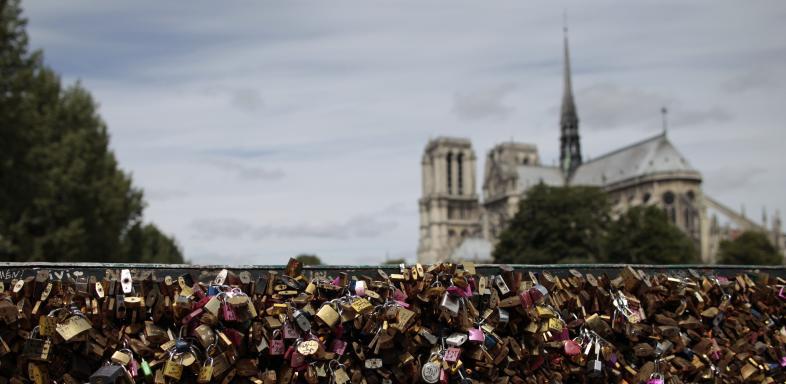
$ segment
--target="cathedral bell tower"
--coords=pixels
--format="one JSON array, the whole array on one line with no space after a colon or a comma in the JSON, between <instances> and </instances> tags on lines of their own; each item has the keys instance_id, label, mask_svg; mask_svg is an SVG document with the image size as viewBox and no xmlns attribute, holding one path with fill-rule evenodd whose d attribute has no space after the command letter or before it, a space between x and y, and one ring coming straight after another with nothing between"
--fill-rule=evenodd
<instances>
[{"instance_id":1,"label":"cathedral bell tower","mask_svg":"<svg viewBox=\"0 0 786 384\"><path fill-rule=\"evenodd\" d=\"M574 171L582 162L579 132L578 134L579 122L577 114L572 90L570 61L567 32L567 25L564 28L564 86L561 110L560 126L561 130L560 143L560 166L566 179L570 179Z\"/></svg>"},{"instance_id":2,"label":"cathedral bell tower","mask_svg":"<svg viewBox=\"0 0 786 384\"><path fill-rule=\"evenodd\" d=\"M481 236L479 197L476 192L476 157L469 140L462 138L440 137L430 141L425 148L422 160L422 196L419 201L420 221L420 237L418 251L418 261L425 264L432 264L449 258L454 250L465 238Z\"/></svg>"}]
</instances>

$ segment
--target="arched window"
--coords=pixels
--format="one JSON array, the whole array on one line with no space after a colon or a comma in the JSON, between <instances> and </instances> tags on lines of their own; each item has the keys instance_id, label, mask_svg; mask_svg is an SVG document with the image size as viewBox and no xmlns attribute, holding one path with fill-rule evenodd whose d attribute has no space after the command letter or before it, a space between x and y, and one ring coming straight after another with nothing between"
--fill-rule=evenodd
<instances>
[{"instance_id":1,"label":"arched window","mask_svg":"<svg viewBox=\"0 0 786 384\"><path fill-rule=\"evenodd\" d=\"M668 205L670 205L674 202L675 196L673 192L669 191L663 193L662 198L664 203Z\"/></svg>"},{"instance_id":2,"label":"arched window","mask_svg":"<svg viewBox=\"0 0 786 384\"><path fill-rule=\"evenodd\" d=\"M447 156L447 190L448 194L452 194L452 162L453 158L452 153L448 153Z\"/></svg>"},{"instance_id":3,"label":"arched window","mask_svg":"<svg viewBox=\"0 0 786 384\"><path fill-rule=\"evenodd\" d=\"M458 175L457 180L457 190L459 195L463 195L463 154L458 154L457 159L457 173Z\"/></svg>"}]
</instances>

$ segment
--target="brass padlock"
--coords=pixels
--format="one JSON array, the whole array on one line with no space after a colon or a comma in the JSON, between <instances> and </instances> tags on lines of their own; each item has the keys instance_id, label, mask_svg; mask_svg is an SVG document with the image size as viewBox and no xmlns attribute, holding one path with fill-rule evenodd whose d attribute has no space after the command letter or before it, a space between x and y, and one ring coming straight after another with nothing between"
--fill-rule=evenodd
<instances>
[{"instance_id":1,"label":"brass padlock","mask_svg":"<svg viewBox=\"0 0 786 384\"><path fill-rule=\"evenodd\" d=\"M321 320L328 326L332 328L337 324L340 318L339 312L329 303L324 303L317 313L316 316Z\"/></svg>"},{"instance_id":2,"label":"brass padlock","mask_svg":"<svg viewBox=\"0 0 786 384\"><path fill-rule=\"evenodd\" d=\"M120 349L122 350L115 351L112 355L110 359L113 363L123 366L127 366L131 362L132 354L130 350L126 349Z\"/></svg>"},{"instance_id":3,"label":"brass padlock","mask_svg":"<svg viewBox=\"0 0 786 384\"><path fill-rule=\"evenodd\" d=\"M182 376L183 371L182 356L180 357L180 361L175 361L175 355L170 353L169 359L165 363L163 372L165 376L175 380L180 380Z\"/></svg>"},{"instance_id":4,"label":"brass padlock","mask_svg":"<svg viewBox=\"0 0 786 384\"><path fill-rule=\"evenodd\" d=\"M206 357L205 361L199 371L197 379L197 383L208 383L212 380L213 372L213 359L210 357Z\"/></svg>"}]
</instances>

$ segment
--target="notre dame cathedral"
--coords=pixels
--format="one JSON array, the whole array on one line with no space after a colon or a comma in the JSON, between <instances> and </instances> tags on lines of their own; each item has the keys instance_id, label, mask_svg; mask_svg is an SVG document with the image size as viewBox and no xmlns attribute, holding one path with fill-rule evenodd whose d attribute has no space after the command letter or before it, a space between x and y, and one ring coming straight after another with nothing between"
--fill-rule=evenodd
<instances>
[{"instance_id":1,"label":"notre dame cathedral","mask_svg":"<svg viewBox=\"0 0 786 384\"><path fill-rule=\"evenodd\" d=\"M752 229L766 232L779 250L784 251L784 240L779 213L772 219L772 229L767 229L766 213L762 223L757 223L705 195L702 189L702 176L670 142L665 132L613 151L589 161L582 161L578 116L572 90L567 34L564 40L564 85L560 121L560 157L558 166L543 166L535 144L508 142L497 145L486 153L481 200L476 189L476 156L470 141L465 138L442 137L431 140L426 146L422 160L422 196L419 201L420 231L418 262L432 263L444 260L464 260L491 261L491 252L501 231L518 210L519 203L529 188L541 182L553 186L580 185L600 187L609 194L613 214L619 214L631 207L642 205L655 205L663 208L671 221L692 238L700 251L703 262L714 264L720 241L734 236L737 231ZM721 214L738 227L734 230L727 224L721 227L715 214L708 218L708 209Z\"/></svg>"}]
</instances>

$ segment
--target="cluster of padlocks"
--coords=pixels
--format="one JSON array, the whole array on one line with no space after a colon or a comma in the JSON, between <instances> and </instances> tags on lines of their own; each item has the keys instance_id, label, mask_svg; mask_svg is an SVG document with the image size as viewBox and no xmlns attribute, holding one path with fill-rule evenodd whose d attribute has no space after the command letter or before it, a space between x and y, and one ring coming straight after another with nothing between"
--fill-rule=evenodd
<instances>
[{"instance_id":1,"label":"cluster of padlocks","mask_svg":"<svg viewBox=\"0 0 786 384\"><path fill-rule=\"evenodd\" d=\"M626 266L615 276L583 274L573 270L563 275L516 271L501 265L495 275L478 274L473 263L402 266L395 274L379 270L372 276L344 273L303 275L301 265L292 259L285 270L256 273L222 271L204 282L189 274L140 278L136 271L118 270L104 278L53 279L47 270L24 279L0 281L0 383L286 383L604 383L783 383L786 378L786 335L784 279L761 273L724 276L690 270L681 275L647 274Z\"/></svg>"}]
</instances>

